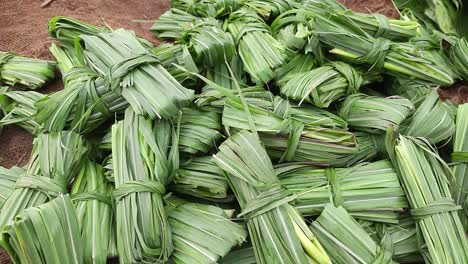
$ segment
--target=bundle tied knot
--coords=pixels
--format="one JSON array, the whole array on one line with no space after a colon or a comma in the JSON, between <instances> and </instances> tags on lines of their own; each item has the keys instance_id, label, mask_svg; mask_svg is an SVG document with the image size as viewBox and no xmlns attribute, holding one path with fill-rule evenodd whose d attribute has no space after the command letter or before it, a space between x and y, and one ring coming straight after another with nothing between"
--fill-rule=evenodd
<instances>
[{"instance_id":1,"label":"bundle tied knot","mask_svg":"<svg viewBox=\"0 0 468 264\"><path fill-rule=\"evenodd\" d=\"M455 211L462 209L462 207L458 205L456 205L453 199L444 197L434 201L430 202L426 205L418 208L412 209L411 210L411 215L416 219L421 219L429 217L436 214L448 212Z\"/></svg>"},{"instance_id":2,"label":"bundle tied knot","mask_svg":"<svg viewBox=\"0 0 468 264\"><path fill-rule=\"evenodd\" d=\"M19 189L20 188L25 188L35 190L43 193L50 198L52 197L56 197L63 193L67 192L66 188L61 184L60 184L55 180L47 177L28 175L24 175L17 180L15 187Z\"/></svg>"},{"instance_id":3,"label":"bundle tied knot","mask_svg":"<svg viewBox=\"0 0 468 264\"><path fill-rule=\"evenodd\" d=\"M156 181L152 180L139 180L135 181L129 181L118 186L114 191L114 196L116 203L120 202L123 198L133 193L138 193L142 192L155 193L161 195L165 193L165 187L160 183Z\"/></svg>"},{"instance_id":4,"label":"bundle tied knot","mask_svg":"<svg viewBox=\"0 0 468 264\"><path fill-rule=\"evenodd\" d=\"M286 204L296 199L297 195L294 194L283 187L278 183L273 183L275 184L266 185L260 193L254 198L246 203L240 214L238 215L239 217L244 216L249 220L256 217L261 215L282 205Z\"/></svg>"}]
</instances>

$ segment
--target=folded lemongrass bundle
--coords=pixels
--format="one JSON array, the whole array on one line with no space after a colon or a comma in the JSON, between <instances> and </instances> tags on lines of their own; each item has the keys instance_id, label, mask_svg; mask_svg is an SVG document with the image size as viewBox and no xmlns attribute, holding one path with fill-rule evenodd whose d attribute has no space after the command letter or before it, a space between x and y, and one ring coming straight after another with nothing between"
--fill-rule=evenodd
<instances>
[{"instance_id":1,"label":"folded lemongrass bundle","mask_svg":"<svg viewBox=\"0 0 468 264\"><path fill-rule=\"evenodd\" d=\"M13 53L0 51L0 85L18 86L30 89L38 89L45 85L46 83L54 78L56 64L53 62L20 56Z\"/></svg>"},{"instance_id":2,"label":"folded lemongrass bundle","mask_svg":"<svg viewBox=\"0 0 468 264\"><path fill-rule=\"evenodd\" d=\"M188 26L192 25L199 23L201 19L186 12L182 10L175 8L171 8L171 9L163 13L155 23L151 26L150 30L158 39L167 40L178 40L182 38L184 31Z\"/></svg>"},{"instance_id":3,"label":"folded lemongrass bundle","mask_svg":"<svg viewBox=\"0 0 468 264\"><path fill-rule=\"evenodd\" d=\"M365 164L362 163L349 168L335 168L331 167L323 169L308 165L294 164L284 164L276 166L276 171L282 185L287 189L297 195L294 205L299 212L307 216L315 216L320 214L328 203L333 203L336 207L341 206L347 210L353 217L371 221L390 223L398 223L399 215L408 205L404 192L400 184L398 177L389 161L385 160Z\"/></svg>"},{"instance_id":4,"label":"folded lemongrass bundle","mask_svg":"<svg viewBox=\"0 0 468 264\"><path fill-rule=\"evenodd\" d=\"M81 237L76 213L68 195L59 195L58 197L45 204L29 208L19 214L2 229L2 247L8 252L14 264L25 263L51 263L78 264L89 263L84 258Z\"/></svg>"},{"instance_id":5,"label":"folded lemongrass bundle","mask_svg":"<svg viewBox=\"0 0 468 264\"><path fill-rule=\"evenodd\" d=\"M69 47L73 47L75 44L75 38L81 35L95 35L99 33L106 32L111 32L110 28L104 27L100 27L89 24L80 20L69 17L61 16L57 16L52 18L48 22L48 31L51 36L55 39L59 41L63 44Z\"/></svg>"},{"instance_id":6,"label":"folded lemongrass bundle","mask_svg":"<svg viewBox=\"0 0 468 264\"><path fill-rule=\"evenodd\" d=\"M129 105L119 92L108 87L104 78L98 76L96 72L86 64L75 58L76 54L66 48L54 45L52 45L50 49L60 63L65 86L64 89L47 95L36 103L37 113L34 117L35 121L42 125L42 130L51 132L54 131L71 130L81 133L87 133L112 117L117 113L123 112Z\"/></svg>"},{"instance_id":7,"label":"folded lemongrass bundle","mask_svg":"<svg viewBox=\"0 0 468 264\"><path fill-rule=\"evenodd\" d=\"M354 94L347 97L341 105L338 111L338 115L348 122L349 126L357 130L365 131L371 133L384 133L389 126L397 127L413 112L414 108L413 104L406 98L395 96L384 98L385 97L370 96L363 94Z\"/></svg>"},{"instance_id":8,"label":"folded lemongrass bundle","mask_svg":"<svg viewBox=\"0 0 468 264\"><path fill-rule=\"evenodd\" d=\"M451 138L455 131L455 126L454 117L448 106L440 99L436 90L433 90L426 98L416 110L412 116L402 125L402 133L405 135L417 137L423 137L430 141L433 145L442 142Z\"/></svg>"},{"instance_id":9,"label":"folded lemongrass bundle","mask_svg":"<svg viewBox=\"0 0 468 264\"><path fill-rule=\"evenodd\" d=\"M241 1L243 5L242 7L248 9L255 11L263 20L268 22L273 20L281 14L289 10L293 9L295 1L296 3L299 0L254 0L252 1Z\"/></svg>"},{"instance_id":10,"label":"folded lemongrass bundle","mask_svg":"<svg viewBox=\"0 0 468 264\"><path fill-rule=\"evenodd\" d=\"M133 32L122 29L118 29L109 33L102 33L93 36L89 35L80 35L80 40L77 44L77 49L82 51L88 62L99 75L103 76L107 87L113 90L119 91L137 114L149 116L151 118L170 118L178 113L180 109L188 105L193 98L195 92L187 89L177 82L161 64L155 55L149 52L145 46L138 39Z\"/></svg>"},{"instance_id":11,"label":"folded lemongrass bundle","mask_svg":"<svg viewBox=\"0 0 468 264\"><path fill-rule=\"evenodd\" d=\"M3 102L1 106L5 115L0 120L0 126L4 126L12 124L15 124L21 127L30 133L34 135L40 132L41 126L33 117L36 115L37 111L36 103L46 96L38 92L30 91L9 91L5 90L4 92L0 92L0 98Z\"/></svg>"},{"instance_id":12,"label":"folded lemongrass bundle","mask_svg":"<svg viewBox=\"0 0 468 264\"><path fill-rule=\"evenodd\" d=\"M462 208L455 204L451 196L451 192L449 183L453 176L448 166L438 155L428 141L422 138L405 137L401 135L396 138L393 147L391 142L387 142L389 154L399 175L411 208L411 215L416 220L420 250L426 262L433 263L468 263L468 242L457 211Z\"/></svg>"},{"instance_id":13,"label":"folded lemongrass bundle","mask_svg":"<svg viewBox=\"0 0 468 264\"><path fill-rule=\"evenodd\" d=\"M463 38L457 39L453 46L451 48L450 53L450 57L457 73L464 81L468 81L468 42L467 38Z\"/></svg>"},{"instance_id":14,"label":"folded lemongrass bundle","mask_svg":"<svg viewBox=\"0 0 468 264\"><path fill-rule=\"evenodd\" d=\"M169 43L162 43L156 47L152 49L152 53L154 53L161 63L174 78L183 85L187 87L193 87L197 85L197 79L194 75L183 70L177 66L182 67L186 69L190 72L198 73L199 70L188 49L186 45Z\"/></svg>"},{"instance_id":15,"label":"folded lemongrass bundle","mask_svg":"<svg viewBox=\"0 0 468 264\"><path fill-rule=\"evenodd\" d=\"M195 16L202 17L207 17L222 18L240 8L242 1L234 0L171 0L171 7L176 9L183 10Z\"/></svg>"},{"instance_id":16,"label":"folded lemongrass bundle","mask_svg":"<svg viewBox=\"0 0 468 264\"><path fill-rule=\"evenodd\" d=\"M355 132L353 133L356 138L358 148L357 152L346 156L341 157L333 161L329 166L348 167L361 163L366 162L380 158L385 158L387 153L385 147L385 134L380 134L361 132Z\"/></svg>"},{"instance_id":17,"label":"folded lemongrass bundle","mask_svg":"<svg viewBox=\"0 0 468 264\"><path fill-rule=\"evenodd\" d=\"M304 0L302 8L307 12L314 14L323 14L327 12L346 18L349 22L357 26L370 35L376 38L380 37L392 40L400 40L398 41L408 40L414 37L421 25L416 21L397 19L390 19L381 14L367 14L355 12L334 0L322 0L318 1Z\"/></svg>"},{"instance_id":18,"label":"folded lemongrass bundle","mask_svg":"<svg viewBox=\"0 0 468 264\"><path fill-rule=\"evenodd\" d=\"M301 103L305 101L322 108L328 107L331 103L349 94L357 93L363 81L361 75L351 66L342 62L334 62L329 65L325 65L307 72L299 73L293 75L284 83L280 84L280 91L282 95L288 98Z\"/></svg>"},{"instance_id":19,"label":"folded lemongrass bundle","mask_svg":"<svg viewBox=\"0 0 468 264\"><path fill-rule=\"evenodd\" d=\"M62 193L67 193L67 186L71 179L75 176L80 162L87 149L84 144L82 137L75 133L67 131L44 134L39 134L34 141L30 160L27 166L26 171L16 182L15 190L6 200L0 213L0 231L9 222L25 209L43 204Z\"/></svg>"},{"instance_id":20,"label":"folded lemongrass bundle","mask_svg":"<svg viewBox=\"0 0 468 264\"><path fill-rule=\"evenodd\" d=\"M181 110L179 144L179 150L182 152L192 154L208 153L223 136L220 132L222 127L221 122L221 115L215 112L192 107L193 108L185 108Z\"/></svg>"},{"instance_id":21,"label":"folded lemongrass bundle","mask_svg":"<svg viewBox=\"0 0 468 264\"><path fill-rule=\"evenodd\" d=\"M181 163L173 182L169 187L169 189L175 192L189 195L210 200L219 201L228 200L228 184L222 172L213 161L211 156L204 156L200 157L195 157L186 161Z\"/></svg>"},{"instance_id":22,"label":"folded lemongrass bundle","mask_svg":"<svg viewBox=\"0 0 468 264\"><path fill-rule=\"evenodd\" d=\"M316 263L332 263L326 253L308 228L300 215L289 203L296 197L281 186L268 156L259 139L249 132L243 130L230 137L220 146L219 151L214 157L214 161L227 175L227 179L240 205L242 213L238 215L247 218L247 225L258 264L271 263L308 263L312 261Z\"/></svg>"},{"instance_id":23,"label":"folded lemongrass bundle","mask_svg":"<svg viewBox=\"0 0 468 264\"><path fill-rule=\"evenodd\" d=\"M378 243L382 243L388 251L393 252L392 259L400 263L420 263L424 262L421 254L419 250L420 247L418 243L416 223L411 218L405 217L407 218L400 219L398 224L389 224L366 221L359 221L359 223L374 240Z\"/></svg>"},{"instance_id":24,"label":"folded lemongrass bundle","mask_svg":"<svg viewBox=\"0 0 468 264\"><path fill-rule=\"evenodd\" d=\"M115 224L113 205L111 198L113 187L104 177L104 171L102 167L92 161L86 160L82 162L80 170L73 183L71 191L71 197L77 216L82 242L84 261L87 263L103 264L107 263L107 258L113 256L110 251L115 245Z\"/></svg>"},{"instance_id":25,"label":"folded lemongrass bundle","mask_svg":"<svg viewBox=\"0 0 468 264\"><path fill-rule=\"evenodd\" d=\"M429 56L413 45L409 43L397 43L381 37L375 38L371 36L349 18L333 13L325 13L323 14L316 14L313 22L314 28L314 33L321 42L332 48L329 52L347 60L354 64L360 64L371 65L370 69L385 69L386 73L398 76L404 76L422 81L433 83L445 86L453 84L453 78Z\"/></svg>"},{"instance_id":26,"label":"folded lemongrass bundle","mask_svg":"<svg viewBox=\"0 0 468 264\"><path fill-rule=\"evenodd\" d=\"M396 95L401 96L411 101L411 102L417 109L421 104L431 92L438 87L428 84L424 84L410 79L398 78L393 78L387 86L386 84L386 93L391 96Z\"/></svg>"},{"instance_id":27,"label":"folded lemongrass bundle","mask_svg":"<svg viewBox=\"0 0 468 264\"><path fill-rule=\"evenodd\" d=\"M225 21L225 27L232 35L236 41L238 49L237 51L242 60L245 71L250 74L253 81L258 84L262 84L267 83L274 78L274 71L285 62L286 56L285 51L285 47L270 34L270 30L267 24L255 13L250 10L242 9L232 13Z\"/></svg>"},{"instance_id":28,"label":"folded lemongrass bundle","mask_svg":"<svg viewBox=\"0 0 468 264\"><path fill-rule=\"evenodd\" d=\"M234 247L243 243L247 236L247 231L245 227L230 220L224 210L218 207L209 205L188 202L184 200L174 197L169 197L166 201L166 211L171 228L174 247L174 252L171 256L175 263L194 263L205 264L216 263L230 251Z\"/></svg>"},{"instance_id":29,"label":"folded lemongrass bundle","mask_svg":"<svg viewBox=\"0 0 468 264\"><path fill-rule=\"evenodd\" d=\"M4 203L15 189L16 183L19 177L25 173L25 169L20 167L15 166L9 169L0 166L0 212L3 205Z\"/></svg>"},{"instance_id":30,"label":"folded lemongrass bundle","mask_svg":"<svg viewBox=\"0 0 468 264\"><path fill-rule=\"evenodd\" d=\"M455 178L454 183L452 186L452 195L456 203L462 206L464 210L460 210L459 215L463 225L464 225L465 231L468 231L468 140L467 136L468 132L468 119L466 118L468 115L468 104L466 103L458 106L458 110L456 122L456 127L453 144L452 162L454 162L452 169Z\"/></svg>"},{"instance_id":31,"label":"folded lemongrass bundle","mask_svg":"<svg viewBox=\"0 0 468 264\"><path fill-rule=\"evenodd\" d=\"M320 216L314 221L310 227L313 232L328 253L333 263L338 264L378 263L383 264L392 264L397 262L392 261L392 253L387 250L384 245L380 245L374 241L343 207L336 207L331 204L327 204Z\"/></svg>"},{"instance_id":32,"label":"folded lemongrass bundle","mask_svg":"<svg viewBox=\"0 0 468 264\"><path fill-rule=\"evenodd\" d=\"M254 250L251 246L246 248L236 249L228 253L219 263L222 264L257 264L257 262L255 256Z\"/></svg>"},{"instance_id":33,"label":"folded lemongrass bundle","mask_svg":"<svg viewBox=\"0 0 468 264\"><path fill-rule=\"evenodd\" d=\"M275 71L275 81L280 84L284 84L296 74L308 72L314 69L318 65L317 61L313 55L307 54L298 53L293 55L291 59L289 60Z\"/></svg>"},{"instance_id":34,"label":"folded lemongrass bundle","mask_svg":"<svg viewBox=\"0 0 468 264\"><path fill-rule=\"evenodd\" d=\"M117 246L119 258L122 263L167 261L173 250L170 228L163 204L163 196L165 192L165 186L172 181L178 167L179 158L178 153L178 139L176 129L168 120L160 120L152 121L136 114L130 107L125 113L125 118L112 126L112 166L115 183L115 189L114 194L116 206L117 238Z\"/></svg>"},{"instance_id":35,"label":"folded lemongrass bundle","mask_svg":"<svg viewBox=\"0 0 468 264\"><path fill-rule=\"evenodd\" d=\"M303 8L295 8L281 13L271 24L271 29L275 38L291 51L301 52L303 49L306 53L311 52L319 57L323 55L319 49L315 49L318 45L317 39L312 34L311 25L309 22L312 18L310 13L306 12ZM320 60L322 58L316 58Z\"/></svg>"}]
</instances>

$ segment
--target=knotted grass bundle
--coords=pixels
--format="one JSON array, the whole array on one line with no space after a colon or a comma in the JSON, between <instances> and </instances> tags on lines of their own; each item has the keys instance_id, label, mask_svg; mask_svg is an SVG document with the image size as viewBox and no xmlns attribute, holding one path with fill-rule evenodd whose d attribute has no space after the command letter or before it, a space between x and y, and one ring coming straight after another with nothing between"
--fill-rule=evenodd
<instances>
[{"instance_id":1,"label":"knotted grass bundle","mask_svg":"<svg viewBox=\"0 0 468 264\"><path fill-rule=\"evenodd\" d=\"M410 79L398 78L394 78L386 87L386 93L390 95L397 95L408 99L417 109L421 104L432 91L436 89L436 87L432 85L424 84Z\"/></svg>"},{"instance_id":2,"label":"knotted grass bundle","mask_svg":"<svg viewBox=\"0 0 468 264\"><path fill-rule=\"evenodd\" d=\"M384 133L389 126L397 127L413 112L414 108L413 104L408 99L396 96L392 96L386 98L374 96L370 96L363 94L354 94L347 97L341 105L338 112L339 116L346 120L351 128L364 131L371 133Z\"/></svg>"},{"instance_id":3,"label":"knotted grass bundle","mask_svg":"<svg viewBox=\"0 0 468 264\"><path fill-rule=\"evenodd\" d=\"M98 27L74 18L62 16L57 16L52 18L48 22L48 31L51 36L65 45L72 48L75 44L75 38L81 35L96 35L103 32L110 32L111 30L106 27Z\"/></svg>"},{"instance_id":4,"label":"knotted grass bundle","mask_svg":"<svg viewBox=\"0 0 468 264\"><path fill-rule=\"evenodd\" d=\"M461 39L457 39L453 46L451 48L450 53L450 57L457 73L464 81L468 81L468 40L465 38L459 38Z\"/></svg>"},{"instance_id":5,"label":"knotted grass bundle","mask_svg":"<svg viewBox=\"0 0 468 264\"><path fill-rule=\"evenodd\" d=\"M310 1L306 0L303 3L306 11L312 13L311 15L317 14L319 15L328 12L346 18L350 23L359 27L371 36L375 38L381 37L386 39L403 41L401 40L408 40L412 38L417 34L417 30L420 29L419 23L415 21L399 19L390 19L383 15L379 14L367 14L354 12L335 0Z\"/></svg>"},{"instance_id":6,"label":"knotted grass bundle","mask_svg":"<svg viewBox=\"0 0 468 264\"><path fill-rule=\"evenodd\" d=\"M79 225L82 243L84 260L86 263L105 264L108 257L114 256L115 252L110 252L115 246L115 222L113 206L111 198L113 187L105 178L103 167L91 161L84 160L71 189L71 199L75 208Z\"/></svg>"},{"instance_id":7,"label":"knotted grass bundle","mask_svg":"<svg viewBox=\"0 0 468 264\"><path fill-rule=\"evenodd\" d=\"M354 68L347 64L342 62L333 62L333 63L302 73L298 73L290 77L284 84L280 84L280 90L281 94L291 100L298 101L300 104L304 101L308 102L318 107L324 108L329 106L333 102L349 94L357 93L362 83L362 77Z\"/></svg>"},{"instance_id":8,"label":"knotted grass bundle","mask_svg":"<svg viewBox=\"0 0 468 264\"><path fill-rule=\"evenodd\" d=\"M171 228L174 247L174 251L172 258L175 263L198 263L203 264L216 263L230 251L234 247L243 243L247 236L247 232L243 226L230 220L223 209L214 206L189 202L175 197L171 197L165 201L167 202L166 210Z\"/></svg>"},{"instance_id":9,"label":"knotted grass bundle","mask_svg":"<svg viewBox=\"0 0 468 264\"><path fill-rule=\"evenodd\" d=\"M247 225L258 264L271 263L307 263L311 261L318 263L332 263L326 253L308 228L300 215L289 203L296 197L281 186L268 156L257 137L249 132L243 130L230 137L220 146L220 150L214 157L214 161L227 175L228 182L240 205L242 212L239 216L244 216L247 220Z\"/></svg>"},{"instance_id":10,"label":"knotted grass bundle","mask_svg":"<svg viewBox=\"0 0 468 264\"><path fill-rule=\"evenodd\" d=\"M459 213L460 218L465 229L465 231L468 231L468 136L467 138L468 130L468 121L466 117L468 114L468 105L466 103L458 106L458 110L456 122L456 127L453 145L452 162L454 162L452 169L455 178L453 186L452 194L456 204L460 205L464 208Z\"/></svg>"},{"instance_id":11,"label":"knotted grass bundle","mask_svg":"<svg viewBox=\"0 0 468 264\"><path fill-rule=\"evenodd\" d=\"M123 96L137 114L143 115L153 118L169 118L177 114L180 109L186 106L193 98L194 92L184 87L175 80L163 66L154 54L150 53L147 49L132 32L121 29L118 29L110 33L101 33L97 35L81 35L78 44L76 48L83 53L87 61L98 74L103 77L106 85L110 89L115 90Z\"/></svg>"},{"instance_id":12,"label":"knotted grass bundle","mask_svg":"<svg viewBox=\"0 0 468 264\"><path fill-rule=\"evenodd\" d=\"M289 10L293 9L294 5L299 0L254 0L252 1L241 1L243 8L252 10L256 12L263 20L268 22L273 20L281 14Z\"/></svg>"},{"instance_id":13,"label":"knotted grass bundle","mask_svg":"<svg viewBox=\"0 0 468 264\"><path fill-rule=\"evenodd\" d=\"M328 203L332 203L337 207L341 206L347 210L353 217L372 221L388 223L398 223L399 213L403 211L408 205L404 192L400 184L398 177L389 161L385 160L364 164L362 163L349 168L335 168L331 167L324 169L314 167L309 165L293 164L286 164L277 166L276 171L282 185L287 189L297 195L294 205L299 212L307 216L315 216L320 214Z\"/></svg>"},{"instance_id":14,"label":"knotted grass bundle","mask_svg":"<svg viewBox=\"0 0 468 264\"><path fill-rule=\"evenodd\" d=\"M291 59L284 64L275 71L275 81L279 84L284 84L296 74L308 72L314 69L317 65L317 60L310 54L306 54L298 53L293 55Z\"/></svg>"},{"instance_id":15,"label":"knotted grass bundle","mask_svg":"<svg viewBox=\"0 0 468 264\"><path fill-rule=\"evenodd\" d=\"M225 27L233 36L237 45L237 51L242 60L245 71L250 74L253 81L258 84L263 84L267 83L274 78L274 71L285 62L286 56L285 51L285 47L274 38L270 33L270 29L266 23L255 13L250 10L245 9L241 9L232 13L225 21Z\"/></svg>"},{"instance_id":16,"label":"knotted grass bundle","mask_svg":"<svg viewBox=\"0 0 468 264\"><path fill-rule=\"evenodd\" d=\"M76 213L68 195L59 195L58 197L45 204L29 208L18 215L2 229L2 246L8 253L14 263L50 263L81 264L85 263L79 226Z\"/></svg>"},{"instance_id":17,"label":"knotted grass bundle","mask_svg":"<svg viewBox=\"0 0 468 264\"><path fill-rule=\"evenodd\" d=\"M343 207L336 207L331 204L327 204L320 216L314 221L310 227L313 232L328 253L333 263L339 264L362 263L371 263L392 264L397 262L392 261L392 253L386 250L385 245L380 245L374 241Z\"/></svg>"},{"instance_id":18,"label":"knotted grass bundle","mask_svg":"<svg viewBox=\"0 0 468 264\"><path fill-rule=\"evenodd\" d=\"M78 134L68 131L45 134L38 134L33 143L33 147L30 160L27 166L26 171L17 181L15 189L5 202L0 213L0 230L20 213L26 209L35 206L41 205L63 193L67 193L67 187L69 182L76 174L80 162L87 149L82 138Z\"/></svg>"},{"instance_id":19,"label":"knotted grass bundle","mask_svg":"<svg viewBox=\"0 0 468 264\"><path fill-rule=\"evenodd\" d=\"M347 17L332 13L326 13L324 14L316 14L313 23L314 33L321 42L332 48L329 52L347 60L354 64L361 64L370 65L370 69L384 70L389 74L400 76L404 76L422 81L429 82L445 86L452 85L454 81L450 74L443 69L429 56L410 43L397 43L381 37L373 37L367 33L360 27L354 23Z\"/></svg>"},{"instance_id":20,"label":"knotted grass bundle","mask_svg":"<svg viewBox=\"0 0 468 264\"><path fill-rule=\"evenodd\" d=\"M433 263L468 263L468 242L457 211L462 208L455 204L452 198L449 184L453 176L448 166L438 155L428 141L422 138L405 137L400 135L394 142L394 149L391 141L387 142L388 150L402 183L411 208L411 215L416 220L420 250L426 262Z\"/></svg>"},{"instance_id":21,"label":"knotted grass bundle","mask_svg":"<svg viewBox=\"0 0 468 264\"><path fill-rule=\"evenodd\" d=\"M287 101L280 99L276 99L273 106L274 111L267 108L260 107L250 104L246 105L249 111L256 129L260 132L260 138L271 158L277 161L305 161L317 164L326 165L334 163L341 158L347 157L358 152L358 148L356 139L352 133L339 127L346 127L346 123L342 120L331 113L324 111L308 111L304 109L295 109L287 104ZM231 128L240 129L249 129L249 117L243 109L243 105L239 100L233 99L227 99L223 113L223 125Z\"/></svg>"},{"instance_id":22,"label":"knotted grass bundle","mask_svg":"<svg viewBox=\"0 0 468 264\"><path fill-rule=\"evenodd\" d=\"M37 111L36 103L45 97L43 94L37 92L31 91L9 91L5 90L4 92L0 91L0 99L3 102L0 106L3 108L4 116L0 121L0 126L4 125L8 125L15 124L21 127L30 133L34 135L40 132L42 126L32 117L36 115Z\"/></svg>"},{"instance_id":23,"label":"knotted grass bundle","mask_svg":"<svg viewBox=\"0 0 468 264\"><path fill-rule=\"evenodd\" d=\"M422 254L420 254L415 221L410 218L406 217L402 219L401 218L398 224L389 224L366 221L359 221L359 223L374 240L378 243L382 243L388 251L393 252L393 259L399 263L419 263L423 262Z\"/></svg>"},{"instance_id":24,"label":"knotted grass bundle","mask_svg":"<svg viewBox=\"0 0 468 264\"><path fill-rule=\"evenodd\" d=\"M3 205L4 203L11 194L15 189L16 182L21 175L25 173L25 169L24 169L20 167L13 166L12 168L8 169L0 166L0 212Z\"/></svg>"},{"instance_id":25,"label":"knotted grass bundle","mask_svg":"<svg viewBox=\"0 0 468 264\"><path fill-rule=\"evenodd\" d=\"M426 98L416 110L409 120L403 124L402 133L409 136L427 138L432 144L436 144L442 142L451 138L455 131L455 126L454 117L448 106L440 99L436 90L433 90Z\"/></svg>"},{"instance_id":26,"label":"knotted grass bundle","mask_svg":"<svg viewBox=\"0 0 468 264\"><path fill-rule=\"evenodd\" d=\"M186 45L181 44L165 43L161 43L160 45L152 49L152 51L160 61L161 63L167 70L178 82L187 87L192 87L196 86L197 82L197 78L191 74L183 70L176 66L177 65L182 67L186 69L190 72L198 73L199 70Z\"/></svg>"},{"instance_id":27,"label":"knotted grass bundle","mask_svg":"<svg viewBox=\"0 0 468 264\"><path fill-rule=\"evenodd\" d=\"M210 156L204 156L200 157L195 157L186 161L181 164L172 184L168 188L176 192L215 201L222 201L228 199L228 184L221 170L215 164Z\"/></svg>"},{"instance_id":28,"label":"knotted grass bundle","mask_svg":"<svg viewBox=\"0 0 468 264\"><path fill-rule=\"evenodd\" d=\"M114 194L116 206L117 238L117 246L119 258L122 263L167 261L173 250L171 235L171 231L163 205L163 196L165 192L165 187L173 178L178 167L178 135L175 129L168 120L152 121L138 115L129 108L125 114L125 118L112 126L112 166L115 183L115 189Z\"/></svg>"},{"instance_id":29,"label":"knotted grass bundle","mask_svg":"<svg viewBox=\"0 0 468 264\"><path fill-rule=\"evenodd\" d=\"M20 56L13 53L0 51L0 85L18 86L30 89L38 89L45 85L46 83L54 78L56 64L53 62Z\"/></svg>"},{"instance_id":30,"label":"knotted grass bundle","mask_svg":"<svg viewBox=\"0 0 468 264\"><path fill-rule=\"evenodd\" d=\"M172 0L171 3L171 7L176 9L183 10L195 16L201 17L205 17L222 18L226 16L240 8L242 1L234 0Z\"/></svg>"},{"instance_id":31,"label":"knotted grass bundle","mask_svg":"<svg viewBox=\"0 0 468 264\"><path fill-rule=\"evenodd\" d=\"M111 89L106 83L105 78L99 76L88 64L81 61L83 58L65 48L53 44L50 49L57 59L61 68L65 86L64 89L47 95L36 103L37 113L34 119L43 126L42 129L49 132L67 130L71 130L81 133L87 133L94 129L117 113L123 112L128 106L127 102L118 91Z\"/></svg>"},{"instance_id":32,"label":"knotted grass bundle","mask_svg":"<svg viewBox=\"0 0 468 264\"><path fill-rule=\"evenodd\" d=\"M192 154L208 153L222 137L221 131L221 115L215 112L192 107L193 108L186 108L182 109L180 121L179 150L182 152Z\"/></svg>"},{"instance_id":33,"label":"knotted grass bundle","mask_svg":"<svg viewBox=\"0 0 468 264\"><path fill-rule=\"evenodd\" d=\"M330 164L331 166L350 167L350 166L364 162L366 162L380 158L385 158L387 153L385 147L385 134L380 134L361 132L354 132L353 134L356 138L358 148L357 152L346 156L340 157Z\"/></svg>"}]
</instances>

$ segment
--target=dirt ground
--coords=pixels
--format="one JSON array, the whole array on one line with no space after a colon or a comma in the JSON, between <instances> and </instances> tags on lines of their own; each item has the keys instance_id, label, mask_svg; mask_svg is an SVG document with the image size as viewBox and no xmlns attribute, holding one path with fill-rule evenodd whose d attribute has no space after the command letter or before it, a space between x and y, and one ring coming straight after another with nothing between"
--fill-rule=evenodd
<instances>
[{"instance_id":1,"label":"dirt ground","mask_svg":"<svg viewBox=\"0 0 468 264\"><path fill-rule=\"evenodd\" d=\"M169 0L141 0L137 1L111 0L54 0L46 8L41 8L41 0L0 0L0 51L11 51L28 56L44 59L53 59L48 49L51 42L47 33L47 22L50 17L61 15L75 17L96 24L106 24L113 28L118 28L122 27L134 30L136 34L157 44L158 40L153 37L149 31L150 23L136 23L135 20L155 20L170 7ZM9 167L16 165L24 165L28 160L31 149L32 137L26 132L17 126L8 126L0 137L0 166ZM398 17L398 12L394 9L391 0L342 0L340 1L358 12L382 13L388 16ZM457 88L443 94L443 98L451 98L459 101L468 97L467 88ZM40 92L46 93L50 91L61 89L61 83L58 77L54 82ZM10 263L5 254L0 253L0 264Z\"/></svg>"}]
</instances>

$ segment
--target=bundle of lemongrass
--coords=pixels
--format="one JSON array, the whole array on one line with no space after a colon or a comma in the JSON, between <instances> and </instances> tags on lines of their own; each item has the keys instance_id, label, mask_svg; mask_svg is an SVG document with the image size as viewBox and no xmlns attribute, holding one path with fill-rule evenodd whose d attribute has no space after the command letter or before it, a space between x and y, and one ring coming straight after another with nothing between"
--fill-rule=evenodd
<instances>
[{"instance_id":1,"label":"bundle of lemongrass","mask_svg":"<svg viewBox=\"0 0 468 264\"><path fill-rule=\"evenodd\" d=\"M284 164L276 166L276 171L281 183L284 187L297 195L294 205L298 211L307 216L311 216L319 215L325 206L329 203L345 208L353 217L377 222L398 223L399 215L408 205L404 192L400 184L398 177L389 161L383 160L366 164L361 164L348 168L329 168L323 169L314 167L309 165L291 164Z\"/></svg>"},{"instance_id":2,"label":"bundle of lemongrass","mask_svg":"<svg viewBox=\"0 0 468 264\"><path fill-rule=\"evenodd\" d=\"M0 119L0 126L4 126L8 125L15 124L21 127L30 133L35 134L39 133L41 129L41 125L34 119L30 117L36 116L37 110L36 103L45 97L43 94L33 91L7 91L1 92L0 90L0 101L2 101L1 107L4 113L4 117Z\"/></svg>"}]
</instances>

